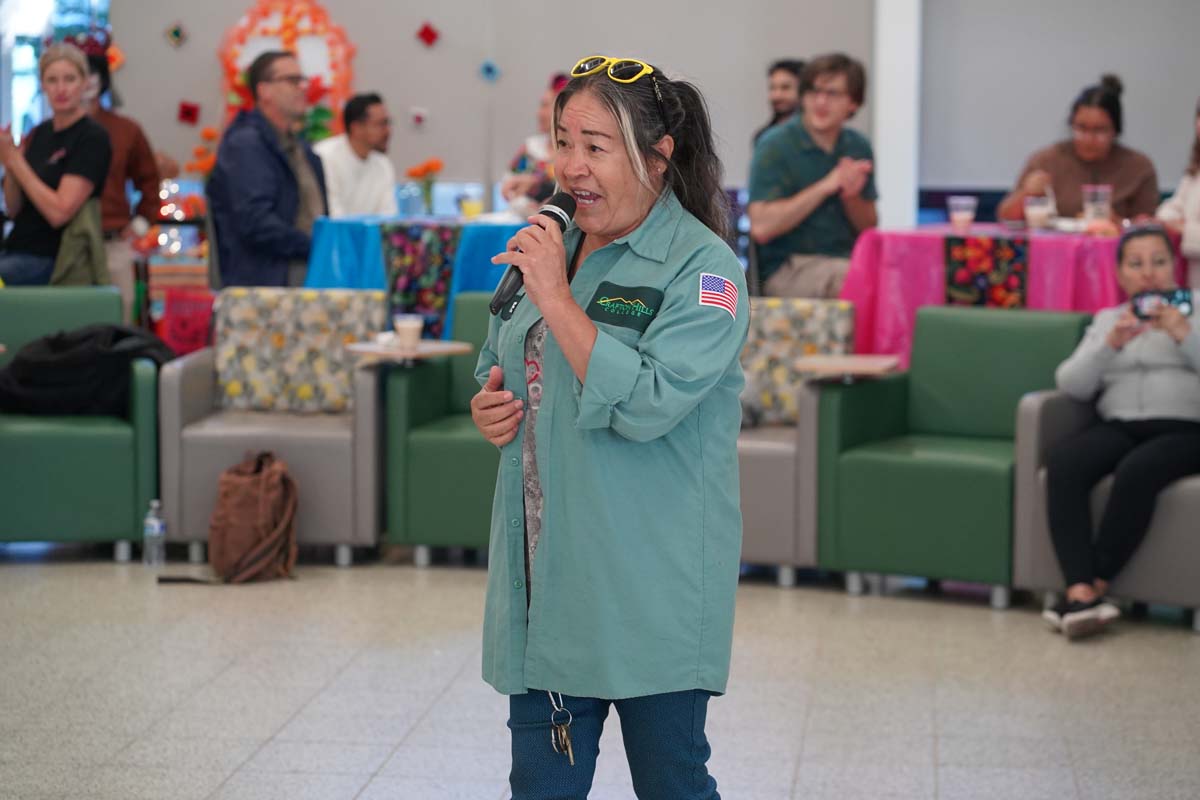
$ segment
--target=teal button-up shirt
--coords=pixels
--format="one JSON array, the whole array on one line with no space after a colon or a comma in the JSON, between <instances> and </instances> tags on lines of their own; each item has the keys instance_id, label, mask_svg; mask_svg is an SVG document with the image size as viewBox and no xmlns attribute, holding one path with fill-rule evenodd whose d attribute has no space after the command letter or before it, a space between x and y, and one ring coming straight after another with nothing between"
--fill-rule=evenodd
<instances>
[{"instance_id":1,"label":"teal button-up shirt","mask_svg":"<svg viewBox=\"0 0 1200 800\"><path fill-rule=\"evenodd\" d=\"M527 607L525 587L522 430L502 451L492 516L483 651L483 678L503 694L550 690L576 696L616 699L695 689L723 692L727 682L741 541L737 453L743 373L738 358L747 334L749 313L743 270L728 246L687 211L668 190L635 231L590 254L577 270L570 291L599 329L583 384L578 381L550 330L543 356L543 395L536 423L536 457L544 500L541 537L532 566L532 595ZM476 369L481 385L494 364L503 368L505 389L526 400L524 347L527 331L542 315L526 296L508 321L494 317ZM737 288L732 313L701 293L702 280L706 289ZM583 234L574 224L563 234L568 255L574 252Z\"/></svg>"},{"instance_id":2,"label":"teal button-up shirt","mask_svg":"<svg viewBox=\"0 0 1200 800\"><path fill-rule=\"evenodd\" d=\"M843 157L873 160L872 147L864 135L849 128L842 128L832 152L826 152L817 145L804 127L802 113L769 129L757 143L752 160L749 179L749 202L774 201L793 196L824 178ZM826 199L794 229L758 247L760 277L764 282L793 254L815 254L842 257L850 255L858 234L845 212L840 198L835 195ZM860 195L867 200L877 200L873 171Z\"/></svg>"}]
</instances>

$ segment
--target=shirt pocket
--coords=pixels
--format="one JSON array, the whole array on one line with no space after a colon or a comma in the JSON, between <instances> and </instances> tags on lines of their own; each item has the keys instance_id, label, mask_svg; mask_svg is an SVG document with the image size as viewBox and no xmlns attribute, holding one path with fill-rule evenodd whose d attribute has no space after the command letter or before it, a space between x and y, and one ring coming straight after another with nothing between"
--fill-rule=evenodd
<instances>
[{"instance_id":1,"label":"shirt pocket","mask_svg":"<svg viewBox=\"0 0 1200 800\"><path fill-rule=\"evenodd\" d=\"M636 350L639 342L643 334L639 331L626 327L593 320L598 330L604 332L623 344L631 348Z\"/></svg>"}]
</instances>

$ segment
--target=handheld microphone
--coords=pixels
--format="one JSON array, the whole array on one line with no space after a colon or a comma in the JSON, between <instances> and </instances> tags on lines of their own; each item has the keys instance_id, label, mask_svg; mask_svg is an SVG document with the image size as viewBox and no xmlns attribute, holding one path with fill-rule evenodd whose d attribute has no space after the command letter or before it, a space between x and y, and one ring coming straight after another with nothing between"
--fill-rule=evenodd
<instances>
[{"instance_id":1,"label":"handheld microphone","mask_svg":"<svg viewBox=\"0 0 1200 800\"><path fill-rule=\"evenodd\" d=\"M514 265L510 265L494 293L489 305L489 309L493 315L499 314L522 287L524 276L520 269ZM576 203L572 195L566 192L559 192L554 195L539 209L538 213L549 217L559 224L561 230L565 231L576 210Z\"/></svg>"}]
</instances>

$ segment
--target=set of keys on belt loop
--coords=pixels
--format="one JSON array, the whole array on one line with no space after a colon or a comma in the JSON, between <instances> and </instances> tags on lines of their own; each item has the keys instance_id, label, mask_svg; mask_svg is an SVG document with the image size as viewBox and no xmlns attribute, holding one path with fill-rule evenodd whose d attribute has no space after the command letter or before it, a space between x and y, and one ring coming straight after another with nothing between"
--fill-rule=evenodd
<instances>
[{"instance_id":1,"label":"set of keys on belt loop","mask_svg":"<svg viewBox=\"0 0 1200 800\"><path fill-rule=\"evenodd\" d=\"M573 720L573 716L563 703L561 691L556 702L554 692L547 691L552 708L551 721L551 736L552 746L555 752L567 756L571 767L575 764L569 728ZM560 721L564 714L566 721Z\"/></svg>"}]
</instances>

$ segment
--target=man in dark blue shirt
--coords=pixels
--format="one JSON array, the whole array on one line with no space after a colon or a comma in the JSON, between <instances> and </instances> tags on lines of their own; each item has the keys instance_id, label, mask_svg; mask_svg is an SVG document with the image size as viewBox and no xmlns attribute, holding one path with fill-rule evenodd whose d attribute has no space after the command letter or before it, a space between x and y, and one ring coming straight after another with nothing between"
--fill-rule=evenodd
<instances>
[{"instance_id":1,"label":"man in dark blue shirt","mask_svg":"<svg viewBox=\"0 0 1200 800\"><path fill-rule=\"evenodd\" d=\"M247 285L300 286L306 275L313 221L326 213L325 187L321 161L296 132L306 115L306 80L293 53L270 51L257 57L247 72L247 84L255 100L255 110L241 112L225 132L207 190L215 233L218 263L223 283L228 286Z\"/></svg>"}]
</instances>

